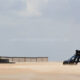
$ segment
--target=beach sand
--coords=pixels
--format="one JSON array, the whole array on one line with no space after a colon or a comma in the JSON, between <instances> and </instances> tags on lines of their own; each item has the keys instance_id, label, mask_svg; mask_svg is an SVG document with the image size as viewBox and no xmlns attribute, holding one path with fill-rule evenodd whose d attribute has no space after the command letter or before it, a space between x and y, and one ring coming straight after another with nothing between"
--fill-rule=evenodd
<instances>
[{"instance_id":1,"label":"beach sand","mask_svg":"<svg viewBox=\"0 0 80 80\"><path fill-rule=\"evenodd\" d=\"M23 63L9 64L0 64L0 80L80 80L80 64L76 65L64 65L60 62L48 62L44 63L45 62L41 63Z\"/></svg>"}]
</instances>

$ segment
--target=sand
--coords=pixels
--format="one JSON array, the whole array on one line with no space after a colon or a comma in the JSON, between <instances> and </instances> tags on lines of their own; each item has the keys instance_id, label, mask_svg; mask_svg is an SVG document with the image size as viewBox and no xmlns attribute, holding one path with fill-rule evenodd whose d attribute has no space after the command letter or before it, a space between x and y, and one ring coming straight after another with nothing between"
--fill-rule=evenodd
<instances>
[{"instance_id":1,"label":"sand","mask_svg":"<svg viewBox=\"0 0 80 80\"><path fill-rule=\"evenodd\" d=\"M0 80L80 80L80 64L76 65L62 65L62 63L60 62L49 62L47 63L23 63L9 64L0 64Z\"/></svg>"}]
</instances>

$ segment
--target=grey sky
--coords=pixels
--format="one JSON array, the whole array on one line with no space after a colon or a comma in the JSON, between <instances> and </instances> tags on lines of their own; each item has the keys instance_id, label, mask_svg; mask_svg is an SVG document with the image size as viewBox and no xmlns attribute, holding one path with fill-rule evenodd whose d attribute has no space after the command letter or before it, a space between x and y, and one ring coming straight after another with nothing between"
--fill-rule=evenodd
<instances>
[{"instance_id":1,"label":"grey sky","mask_svg":"<svg viewBox=\"0 0 80 80\"><path fill-rule=\"evenodd\" d=\"M59 61L66 59L74 53L75 49L80 49L80 36L79 38L80 30L80 0L0 0L0 55L3 56L26 56L30 57L41 56L48 56L50 61L57 60L61 60Z\"/></svg>"}]
</instances>

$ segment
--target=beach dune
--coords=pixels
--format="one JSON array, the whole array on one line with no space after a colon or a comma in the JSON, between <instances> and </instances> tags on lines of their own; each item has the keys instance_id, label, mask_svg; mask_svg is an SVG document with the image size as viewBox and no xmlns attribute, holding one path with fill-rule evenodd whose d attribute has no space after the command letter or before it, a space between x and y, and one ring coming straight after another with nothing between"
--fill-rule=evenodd
<instances>
[{"instance_id":1,"label":"beach dune","mask_svg":"<svg viewBox=\"0 0 80 80\"><path fill-rule=\"evenodd\" d=\"M0 64L0 80L80 80L80 64L76 65L64 65L60 62L48 62L44 63L46 62L39 63L41 62L37 63L33 62L34 63L23 63L9 64Z\"/></svg>"}]
</instances>

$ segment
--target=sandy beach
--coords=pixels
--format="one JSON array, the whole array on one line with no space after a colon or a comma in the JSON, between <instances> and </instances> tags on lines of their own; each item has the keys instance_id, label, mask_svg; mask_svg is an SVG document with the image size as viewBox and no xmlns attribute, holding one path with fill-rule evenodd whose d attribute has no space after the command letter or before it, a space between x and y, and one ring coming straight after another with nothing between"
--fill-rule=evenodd
<instances>
[{"instance_id":1,"label":"sandy beach","mask_svg":"<svg viewBox=\"0 0 80 80\"><path fill-rule=\"evenodd\" d=\"M60 62L50 62L46 63L42 62L44 63L23 63L9 64L0 64L0 80L80 80L80 64L76 65L64 65Z\"/></svg>"}]
</instances>

